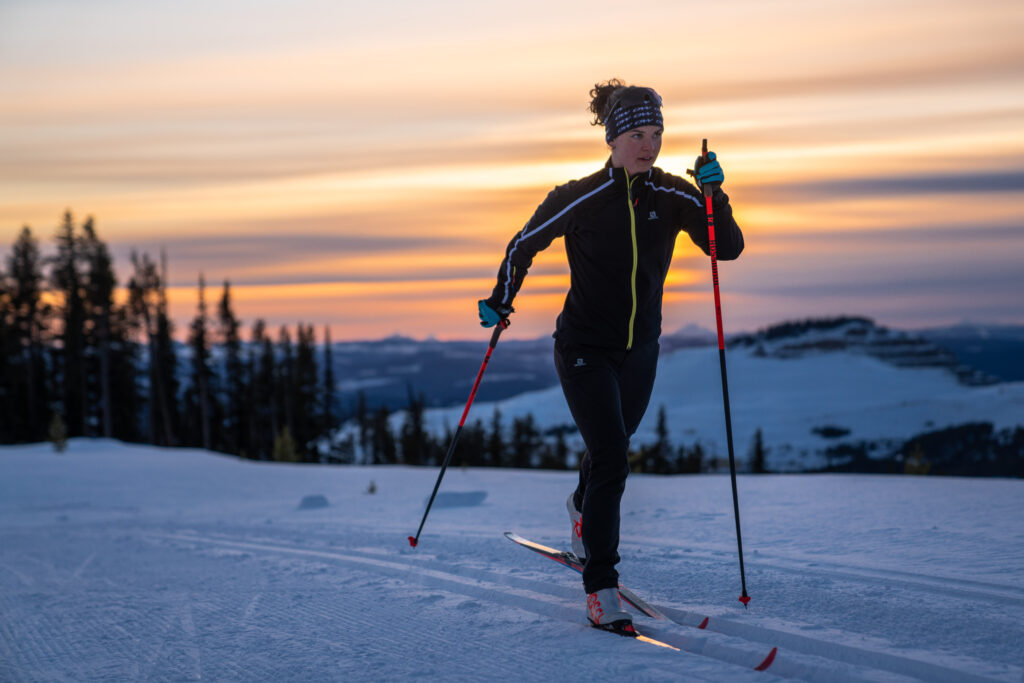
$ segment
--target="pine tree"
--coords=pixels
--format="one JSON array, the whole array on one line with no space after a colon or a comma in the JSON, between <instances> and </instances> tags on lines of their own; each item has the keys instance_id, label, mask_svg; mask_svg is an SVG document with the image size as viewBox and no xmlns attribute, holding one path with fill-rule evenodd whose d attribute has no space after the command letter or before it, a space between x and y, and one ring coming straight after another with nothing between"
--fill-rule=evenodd
<instances>
[{"instance_id":1,"label":"pine tree","mask_svg":"<svg viewBox=\"0 0 1024 683\"><path fill-rule=\"evenodd\" d=\"M10 431L4 440L33 441L43 438L48 410L49 396L46 390L45 339L48 331L47 322L51 308L42 301L44 283L43 262L37 240L33 236L29 227L25 225L14 244L8 260L9 279L4 296L6 312L2 317L8 329L4 334L3 355L7 364L5 386L10 388L2 414L13 416L7 427Z\"/></svg>"},{"instance_id":2,"label":"pine tree","mask_svg":"<svg viewBox=\"0 0 1024 683\"><path fill-rule=\"evenodd\" d=\"M190 334L188 342L191 349L191 386L187 395L189 422L192 431L198 430L201 439L198 445L205 449L212 449L214 445L213 425L215 421L215 384L211 367L208 333L209 322L205 300L205 279L200 273L198 285L198 302L197 313L190 326Z\"/></svg>"},{"instance_id":3,"label":"pine tree","mask_svg":"<svg viewBox=\"0 0 1024 683\"><path fill-rule=\"evenodd\" d=\"M538 455L542 443L532 413L527 413L526 416L514 418L512 431L511 450L512 466L518 468L529 468L534 466L534 457Z\"/></svg>"},{"instance_id":4,"label":"pine tree","mask_svg":"<svg viewBox=\"0 0 1024 683\"><path fill-rule=\"evenodd\" d=\"M487 447L487 435L482 423L479 419L465 425L455 449L452 460L463 467L472 467L483 466ZM423 464L440 464L443 460L445 453L441 452L440 446L427 436L426 445L431 455L429 460L425 460ZM449 444L454 435L453 432L447 435ZM436 454L436 463L433 459Z\"/></svg>"},{"instance_id":5,"label":"pine tree","mask_svg":"<svg viewBox=\"0 0 1024 683\"><path fill-rule=\"evenodd\" d=\"M556 433L556 440L553 453L554 453L555 468L560 469L565 469L569 468L568 461L569 450L566 442L564 429L559 428Z\"/></svg>"},{"instance_id":6,"label":"pine tree","mask_svg":"<svg viewBox=\"0 0 1024 683\"><path fill-rule=\"evenodd\" d=\"M157 289L156 332L157 354L156 361L157 375L160 379L161 391L160 403L162 408L163 419L166 426L167 441L169 445L176 445L176 435L181 433L181 413L179 405L179 387L177 354L174 339L174 327L170 317L166 289L168 283L166 254L161 251L161 270Z\"/></svg>"},{"instance_id":7,"label":"pine tree","mask_svg":"<svg viewBox=\"0 0 1024 683\"><path fill-rule=\"evenodd\" d=\"M61 349L61 401L69 435L89 435L87 408L89 401L87 386L87 370L85 366L85 330L86 314L81 267L81 249L71 212L67 211L57 232L57 253L52 259L51 283L60 300L60 306L63 328L60 335Z\"/></svg>"},{"instance_id":8,"label":"pine tree","mask_svg":"<svg viewBox=\"0 0 1024 683\"><path fill-rule=\"evenodd\" d=\"M423 418L425 405L425 399L422 394L414 395L411 385L408 389L408 406L405 421L402 428L400 437L402 460L405 464L414 465L424 465L428 457L427 436L424 429L424 422Z\"/></svg>"},{"instance_id":9,"label":"pine tree","mask_svg":"<svg viewBox=\"0 0 1024 683\"><path fill-rule=\"evenodd\" d=\"M654 444L642 450L643 456L643 472L658 474L667 474L673 471L668 460L672 451L668 436L667 420L665 407L663 405L659 407L656 429L657 440Z\"/></svg>"},{"instance_id":10,"label":"pine tree","mask_svg":"<svg viewBox=\"0 0 1024 683\"><path fill-rule=\"evenodd\" d=\"M225 279L221 298L218 306L217 329L217 337L224 351L222 372L224 391L222 403L224 407L223 442L225 451L234 454L248 455L249 448L245 420L246 407L245 402L247 380L242 355L242 348L240 336L240 324L235 315L232 307L229 281Z\"/></svg>"},{"instance_id":11,"label":"pine tree","mask_svg":"<svg viewBox=\"0 0 1024 683\"><path fill-rule=\"evenodd\" d=\"M566 469L566 458L567 450L562 432L563 430L559 428L554 428L543 434L538 446L539 450L539 467L544 469L555 470ZM542 437L555 436L555 444L550 443L548 439Z\"/></svg>"},{"instance_id":12,"label":"pine tree","mask_svg":"<svg viewBox=\"0 0 1024 683\"><path fill-rule=\"evenodd\" d=\"M397 450L394 435L391 430L388 409L382 404L374 414L372 422L371 439L371 464L395 464L397 460Z\"/></svg>"},{"instance_id":13,"label":"pine tree","mask_svg":"<svg viewBox=\"0 0 1024 683\"><path fill-rule=\"evenodd\" d=\"M312 325L304 326L301 322L298 326L298 339L296 347L294 371L294 392L292 396L296 439L301 454L306 461L314 461L318 458L313 446L319 434L319 425L322 412L319 403L320 391L319 370L316 362L315 347L315 332Z\"/></svg>"},{"instance_id":14,"label":"pine tree","mask_svg":"<svg viewBox=\"0 0 1024 683\"><path fill-rule=\"evenodd\" d=\"M257 325L260 326L262 336L262 321L258 320L254 325L249 344L245 347L244 362L247 380L244 398L246 409L243 413L244 427L246 434L245 440L250 446L245 456L254 459L262 459L259 424L261 404L258 392L258 358L262 340L258 340L256 336Z\"/></svg>"},{"instance_id":15,"label":"pine tree","mask_svg":"<svg viewBox=\"0 0 1024 683\"><path fill-rule=\"evenodd\" d=\"M702 472L704 468L704 460L705 454L703 446L698 442L689 450L681 446L679 450L677 472L684 474L698 474Z\"/></svg>"},{"instance_id":16,"label":"pine tree","mask_svg":"<svg viewBox=\"0 0 1024 683\"><path fill-rule=\"evenodd\" d=\"M251 354L254 367L252 378L252 405L249 413L252 417L252 424L250 428L251 437L255 452L260 459L272 458L273 439L280 429L276 380L277 370L273 343L266 334L266 326L261 318L254 323L251 341Z\"/></svg>"},{"instance_id":17,"label":"pine tree","mask_svg":"<svg viewBox=\"0 0 1024 683\"><path fill-rule=\"evenodd\" d=\"M116 286L116 278L108 248L97 236L93 218L89 216L83 225L83 235L81 239L81 246L86 267L85 278L85 305L90 325L86 339L87 346L96 350L100 366L94 374L98 375L99 419L102 434L108 438L114 436L113 349L121 340L115 338L118 332L114 324L114 293Z\"/></svg>"},{"instance_id":18,"label":"pine tree","mask_svg":"<svg viewBox=\"0 0 1024 683\"><path fill-rule=\"evenodd\" d=\"M127 305L115 306L111 320L110 343L109 347L111 414L111 437L125 441L136 442L143 440L144 413L142 408L145 404L141 381L145 371L140 360L140 355L144 347L135 340L141 339L141 321L135 317Z\"/></svg>"},{"instance_id":19,"label":"pine tree","mask_svg":"<svg viewBox=\"0 0 1024 683\"><path fill-rule=\"evenodd\" d=\"M751 449L749 462L750 472L756 474L762 474L767 473L766 462L766 450L764 446L762 430L758 428L755 433L753 443Z\"/></svg>"},{"instance_id":20,"label":"pine tree","mask_svg":"<svg viewBox=\"0 0 1024 683\"><path fill-rule=\"evenodd\" d=\"M282 325L279 331L275 385L274 392L277 398L278 421L282 429L287 428L290 434L295 435L295 428L293 408L294 408L293 398L295 390L295 362L291 338L288 328Z\"/></svg>"},{"instance_id":21,"label":"pine tree","mask_svg":"<svg viewBox=\"0 0 1024 683\"><path fill-rule=\"evenodd\" d=\"M502 467L507 465L505 455L506 449L503 436L503 428L501 423L502 417L500 410L495 408L492 417L490 434L488 439L486 455L486 464L495 467Z\"/></svg>"},{"instance_id":22,"label":"pine tree","mask_svg":"<svg viewBox=\"0 0 1024 683\"><path fill-rule=\"evenodd\" d=\"M14 313L11 301L10 284L0 265L0 414L9 416L10 419L0 421L0 443L9 443L15 440L13 422L17 421L18 413L28 412L15 410L17 386L24 376L20 366L22 359L14 325Z\"/></svg>"},{"instance_id":23,"label":"pine tree","mask_svg":"<svg viewBox=\"0 0 1024 683\"><path fill-rule=\"evenodd\" d=\"M177 384L176 357L171 337L172 329L167 313L165 260L162 255L162 267L159 271L148 255L132 251L131 258L134 270L129 283L129 307L134 317L140 319L145 330L148 359L147 433L149 442L166 446L177 446Z\"/></svg>"},{"instance_id":24,"label":"pine tree","mask_svg":"<svg viewBox=\"0 0 1024 683\"><path fill-rule=\"evenodd\" d=\"M337 411L337 393L333 362L333 353L330 327L324 325L324 360L323 383L323 394L321 400L323 411L322 423L320 429L321 433L326 435L329 440L336 429L338 416Z\"/></svg>"}]
</instances>

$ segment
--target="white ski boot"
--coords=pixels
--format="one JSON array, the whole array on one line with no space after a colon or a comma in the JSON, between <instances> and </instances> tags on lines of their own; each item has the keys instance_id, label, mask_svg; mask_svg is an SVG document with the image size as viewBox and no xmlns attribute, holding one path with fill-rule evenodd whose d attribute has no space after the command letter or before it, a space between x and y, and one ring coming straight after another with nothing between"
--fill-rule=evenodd
<instances>
[{"instance_id":1,"label":"white ski boot","mask_svg":"<svg viewBox=\"0 0 1024 683\"><path fill-rule=\"evenodd\" d=\"M571 544L573 552L581 562L585 564L586 558L586 552L582 540L582 516L580 511L574 506L574 492L569 494L566 505L569 514L571 526Z\"/></svg>"},{"instance_id":2,"label":"white ski boot","mask_svg":"<svg viewBox=\"0 0 1024 683\"><path fill-rule=\"evenodd\" d=\"M609 588L588 594L587 603L587 615L590 622L596 627L621 633L629 633L633 631L632 618L630 614L624 610L617 589Z\"/></svg>"}]
</instances>

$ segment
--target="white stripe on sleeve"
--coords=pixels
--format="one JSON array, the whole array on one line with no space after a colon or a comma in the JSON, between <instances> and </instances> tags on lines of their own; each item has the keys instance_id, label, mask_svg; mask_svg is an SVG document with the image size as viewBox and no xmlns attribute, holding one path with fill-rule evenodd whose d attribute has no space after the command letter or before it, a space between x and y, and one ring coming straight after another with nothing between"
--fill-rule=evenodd
<instances>
[{"instance_id":1,"label":"white stripe on sleeve","mask_svg":"<svg viewBox=\"0 0 1024 683\"><path fill-rule=\"evenodd\" d=\"M542 224L526 233L526 226L513 244L513 248L509 252L506 267L505 277L506 277L505 289L502 303L507 304L510 299L510 288L513 282L512 273L512 257L520 242L536 234L564 215L575 206L614 183L614 179L612 178L592 191L578 198L566 206L560 211Z\"/></svg>"}]
</instances>

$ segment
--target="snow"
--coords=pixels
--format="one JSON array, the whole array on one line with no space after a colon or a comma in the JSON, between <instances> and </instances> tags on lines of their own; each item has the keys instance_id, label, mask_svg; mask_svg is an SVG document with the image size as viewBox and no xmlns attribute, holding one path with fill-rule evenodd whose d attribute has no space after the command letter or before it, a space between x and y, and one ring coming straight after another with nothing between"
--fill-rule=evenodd
<instances>
[{"instance_id":1,"label":"snow","mask_svg":"<svg viewBox=\"0 0 1024 683\"><path fill-rule=\"evenodd\" d=\"M970 422L992 422L997 430L1024 424L1024 383L1006 383L981 387L964 385L943 368L899 367L870 356L851 352L809 353L796 360L763 357L748 349L730 349L727 353L728 382L737 457L745 460L757 430L762 430L770 470L791 471L819 467L825 464L824 450L840 443L880 441L900 443L918 434ZM681 349L661 357L649 409L633 440L634 445L655 442L658 408L665 407L670 443L691 446L698 441L719 458L727 457L718 348ZM481 420L486 425L497 408L507 426L516 417L532 413L540 430L573 423L559 386L493 402L473 403L468 421ZM445 427L457 425L464 406L426 410L425 423L435 434L443 435ZM851 430L842 440L826 439L813 430L833 425ZM396 427L404 421L404 412L393 416ZM583 447L577 434L575 448Z\"/></svg>"},{"instance_id":2,"label":"snow","mask_svg":"<svg viewBox=\"0 0 1024 683\"><path fill-rule=\"evenodd\" d=\"M416 549L408 547L438 473L434 468L306 466L248 462L200 451L156 449L102 440L72 440L63 455L44 445L0 447L0 681L70 680L605 680L730 680L906 681L1023 680L1024 482L1011 480L837 475L740 476L739 485L750 609L742 609L728 476L631 476L623 503L622 580L673 618L668 623L637 617L637 625L681 650L677 653L587 628L578 575L501 537L507 529L556 548L569 545L564 499L576 480L570 472L449 469L441 488L448 502L434 507ZM777 645L778 657L765 674L753 669ZM328 506L302 510L302 500L321 495Z\"/></svg>"}]
</instances>

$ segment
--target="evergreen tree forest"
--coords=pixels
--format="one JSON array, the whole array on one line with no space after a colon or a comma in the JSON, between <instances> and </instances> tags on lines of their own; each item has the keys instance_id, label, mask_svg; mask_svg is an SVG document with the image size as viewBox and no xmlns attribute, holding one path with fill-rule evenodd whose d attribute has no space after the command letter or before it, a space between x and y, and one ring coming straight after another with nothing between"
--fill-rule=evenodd
<instances>
[{"instance_id":1,"label":"evergreen tree forest","mask_svg":"<svg viewBox=\"0 0 1024 683\"><path fill-rule=\"evenodd\" d=\"M0 444L51 441L59 451L70 437L99 437L166 447L197 447L257 460L440 466L455 432L433 435L424 426L425 398L409 387L407 407L396 421L386 406L369 406L363 393L350 398L351 414L343 414L332 360L329 328L318 345L314 328L304 324L272 330L259 318L246 328L234 313L230 281L211 289L202 273L197 276L195 314L186 330L174 330L168 307L168 263L164 254L131 253L128 281L118 282L111 254L91 217L78 225L69 210L59 222L51 255L45 255L30 227L24 227L0 265ZM541 432L531 414L507 421L499 411L465 425L451 461L452 465L560 469L575 467L582 453L569 451L566 427ZM668 442L662 410L658 443L638 448L631 459L632 470L654 473L692 473L708 468L701 447L675 449ZM335 439L344 420L352 420L346 439Z\"/></svg>"},{"instance_id":2,"label":"evergreen tree forest","mask_svg":"<svg viewBox=\"0 0 1024 683\"><path fill-rule=\"evenodd\" d=\"M46 257L30 227L24 227L0 267L0 443L21 443L81 437L103 437L170 447L200 447L253 459L273 459L276 455L300 462L321 461L318 445L338 425L333 375L329 369L330 345L325 343L324 366L319 363L314 327L299 323L293 330L282 326L274 339L263 320L254 321L246 344L242 325L233 312L230 283L225 281L218 295L208 291L203 275L199 275L196 313L187 331L187 342L175 341L175 330L168 313L166 259L133 252L128 282L118 283L109 249L99 236L92 217L78 225L67 211L56 230L54 254Z\"/></svg>"}]
</instances>

